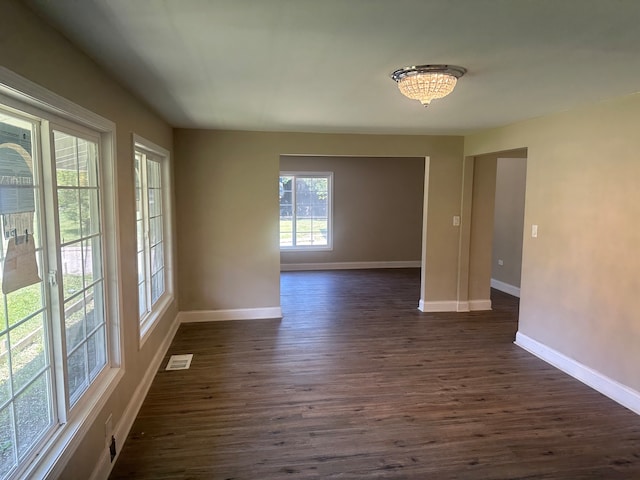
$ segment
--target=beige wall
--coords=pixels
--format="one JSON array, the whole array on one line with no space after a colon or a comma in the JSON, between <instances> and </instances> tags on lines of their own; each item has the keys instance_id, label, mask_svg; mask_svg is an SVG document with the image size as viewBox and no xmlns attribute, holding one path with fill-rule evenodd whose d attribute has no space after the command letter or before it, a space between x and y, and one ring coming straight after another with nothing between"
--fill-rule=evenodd
<instances>
[{"instance_id":1,"label":"beige wall","mask_svg":"<svg viewBox=\"0 0 640 480\"><path fill-rule=\"evenodd\" d=\"M123 413L161 341L168 332L177 313L177 305L173 304L143 347L139 350L137 323L137 293L135 242L135 214L132 154L132 131L170 150L172 146L172 129L148 108L113 81L89 59L17 1L7 0L2 3L2 14L0 18L0 64L20 75L116 123L117 133L117 191L119 206L122 291L124 351L126 373L92 428L87 433L69 464L62 478L71 479L88 478L104 451L104 423L108 414L112 411L114 427L119 422Z\"/></svg>"},{"instance_id":2,"label":"beige wall","mask_svg":"<svg viewBox=\"0 0 640 480\"><path fill-rule=\"evenodd\" d=\"M430 175L429 198L438 199L429 203L426 260L428 275L425 283L426 299L456 300L458 228L451 225L451 217L460 212L460 190L463 141L461 137L426 136L343 135L321 134L217 131L179 129L175 132L179 278L181 310L208 310L276 307L280 305L279 292L280 258L277 221L279 208L277 183L281 155L356 156L381 157L430 157Z\"/></svg>"},{"instance_id":3,"label":"beige wall","mask_svg":"<svg viewBox=\"0 0 640 480\"><path fill-rule=\"evenodd\" d=\"M636 95L561 114L533 120L465 137L461 137L306 134L175 130L175 140L179 293L182 310L270 307L279 305L278 195L276 186L280 154L388 157L430 157L428 195L425 300L457 300L460 231L450 220L462 211L463 158L528 146L525 232L533 222L540 226L537 240L525 235L523 249L520 331L570 357L638 391L640 386L637 368L640 345L640 321L631 306L640 288L640 255L636 254L640 239L640 188L639 136L640 96ZM124 342L125 376L78 448L62 478L88 478L104 448L104 422L111 411L116 425L178 311L174 303L148 341L138 349L131 132L172 150L172 128L106 75L94 63L15 0L5 0L0 20L0 63L11 70L117 123L117 161ZM469 250L469 262L473 256L473 240Z\"/></svg>"},{"instance_id":4,"label":"beige wall","mask_svg":"<svg viewBox=\"0 0 640 480\"><path fill-rule=\"evenodd\" d=\"M481 156L474 159L474 163L470 234L469 261L469 275L468 298L470 302L477 301L490 301L491 262L491 248L493 233L493 226L496 172L497 162L495 156Z\"/></svg>"},{"instance_id":5,"label":"beige wall","mask_svg":"<svg viewBox=\"0 0 640 480\"><path fill-rule=\"evenodd\" d=\"M299 156L283 156L280 160L280 171L333 172L333 249L329 251L307 252L301 251L281 253L281 264L345 262L421 261L421 245L423 201L424 158L337 157Z\"/></svg>"},{"instance_id":6,"label":"beige wall","mask_svg":"<svg viewBox=\"0 0 640 480\"><path fill-rule=\"evenodd\" d=\"M522 245L524 221L526 174L527 158L498 158L497 165L495 200L495 216L493 241L492 278L511 286L520 288L522 257ZM503 265L497 263L502 259Z\"/></svg>"},{"instance_id":7,"label":"beige wall","mask_svg":"<svg viewBox=\"0 0 640 480\"><path fill-rule=\"evenodd\" d=\"M524 147L528 148L525 219L525 232L529 232L532 224L539 225L538 239L524 234L519 331L526 335L636 391L640 391L638 368L640 345L640 319L634 306L640 287L639 220L640 216L640 175L638 121L640 117L640 95L636 94L564 113L519 123L465 137L465 155L476 155Z\"/></svg>"}]
</instances>

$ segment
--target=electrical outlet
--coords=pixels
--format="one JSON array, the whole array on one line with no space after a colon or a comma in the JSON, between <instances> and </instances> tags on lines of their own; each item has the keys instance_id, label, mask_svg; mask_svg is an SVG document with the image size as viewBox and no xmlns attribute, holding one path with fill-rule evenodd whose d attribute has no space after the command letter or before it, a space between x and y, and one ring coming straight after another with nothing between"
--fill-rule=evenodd
<instances>
[{"instance_id":1,"label":"electrical outlet","mask_svg":"<svg viewBox=\"0 0 640 480\"><path fill-rule=\"evenodd\" d=\"M459 215L455 215L454 217L453 215L453 226L460 226L460 223L461 219Z\"/></svg>"},{"instance_id":2,"label":"electrical outlet","mask_svg":"<svg viewBox=\"0 0 640 480\"><path fill-rule=\"evenodd\" d=\"M532 224L531 234L532 238L537 238L538 234L538 225L536 224Z\"/></svg>"},{"instance_id":3,"label":"electrical outlet","mask_svg":"<svg viewBox=\"0 0 640 480\"><path fill-rule=\"evenodd\" d=\"M503 260L502 259L498 259L498 264L499 266L503 266L504 264Z\"/></svg>"},{"instance_id":4,"label":"electrical outlet","mask_svg":"<svg viewBox=\"0 0 640 480\"><path fill-rule=\"evenodd\" d=\"M112 435L111 440L109 447L110 457L110 461L113 462L114 458L115 458L117 453L115 437L113 436Z\"/></svg>"}]
</instances>

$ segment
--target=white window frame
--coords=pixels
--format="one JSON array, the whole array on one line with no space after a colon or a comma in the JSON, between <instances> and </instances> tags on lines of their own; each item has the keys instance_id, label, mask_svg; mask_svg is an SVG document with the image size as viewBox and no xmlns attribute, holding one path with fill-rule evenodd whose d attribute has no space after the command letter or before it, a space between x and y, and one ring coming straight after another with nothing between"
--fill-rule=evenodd
<instances>
[{"instance_id":1,"label":"white window frame","mask_svg":"<svg viewBox=\"0 0 640 480\"><path fill-rule=\"evenodd\" d=\"M161 165L162 198L163 234L164 279L165 291L152 305L147 314L140 317L138 323L140 348L150 336L159 320L165 313L175 298L173 279L173 248L172 183L170 152L166 149L134 133L133 138L133 160L132 165L133 175L135 179L135 156L138 151L145 154L149 154L157 158ZM151 278L144 278L149 286ZM143 191L147 187L146 181L142 186ZM145 243L148 238L148 232L145 232ZM145 224L149 220L145 217ZM147 271L144 276L147 277ZM140 299L138 297L138 306ZM149 295L146 296L150 300Z\"/></svg>"},{"instance_id":2,"label":"white window frame","mask_svg":"<svg viewBox=\"0 0 640 480\"><path fill-rule=\"evenodd\" d=\"M0 102L7 107L42 120L43 134L42 149L48 148L45 141L49 122L81 131L86 129L99 137L100 158L102 226L104 243L102 247L105 296L104 302L107 336L107 367L93 382L72 407L67 404L66 381L60 381L60 371L66 368L56 357L54 367L58 381L54 380L54 394L57 399L57 408L54 412L56 426L37 448L9 478L34 478L53 479L59 477L72 456L106 404L124 375L123 340L121 325L123 314L120 298L122 286L119 245L119 229L116 164L115 155L116 128L114 123L16 74L4 67L0 67ZM55 188L50 178L46 178L45 168L45 190ZM54 342L64 341L55 337L61 335L60 330L53 328Z\"/></svg>"},{"instance_id":3,"label":"white window frame","mask_svg":"<svg viewBox=\"0 0 640 480\"><path fill-rule=\"evenodd\" d=\"M301 171L279 171L279 178L283 176L294 176L294 186L293 191L295 192L295 178L299 177L310 178L327 178L328 182L327 228L327 245L300 245L284 246L280 245L281 252L293 252L297 251L301 252L320 251L329 251L333 250L333 198L334 194L333 189L333 172ZM295 194L292 207L293 211L292 214L295 216L296 207ZM292 240L295 244L295 228L293 228L293 238ZM279 230L279 238L280 236L280 228Z\"/></svg>"}]
</instances>

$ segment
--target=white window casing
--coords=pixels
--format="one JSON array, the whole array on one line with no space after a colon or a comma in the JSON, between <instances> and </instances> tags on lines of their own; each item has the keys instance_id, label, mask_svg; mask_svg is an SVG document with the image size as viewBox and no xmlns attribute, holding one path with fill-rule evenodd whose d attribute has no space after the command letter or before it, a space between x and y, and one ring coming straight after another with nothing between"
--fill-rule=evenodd
<instances>
[{"instance_id":1,"label":"white window casing","mask_svg":"<svg viewBox=\"0 0 640 480\"><path fill-rule=\"evenodd\" d=\"M279 226L281 251L322 251L332 250L333 246L333 172L327 172L281 171L279 178L280 220Z\"/></svg>"},{"instance_id":2,"label":"white window casing","mask_svg":"<svg viewBox=\"0 0 640 480\"><path fill-rule=\"evenodd\" d=\"M3 458L0 463L10 465L0 472L0 478L57 478L104 406L124 374L121 326L122 313L118 219L118 192L115 159L115 124L15 74L0 66L0 104L7 118L24 119L32 124L32 151L36 205L37 241L41 249L36 251L42 296L35 294L43 306L43 346L50 368L46 374L51 378L46 384L51 420L39 433L13 433L10 441L29 446L17 456ZM25 371L20 359L11 366L12 354L6 354L12 377ZM0 322L0 329L9 346L16 327ZM15 396L12 401L0 405L9 418L16 413L16 401L23 401ZM14 420L20 418L12 417L16 432L21 428ZM18 290L2 297L12 299ZM42 389L34 389L35 398L42 393ZM17 349L15 355L23 355Z\"/></svg>"},{"instance_id":3,"label":"white window casing","mask_svg":"<svg viewBox=\"0 0 640 480\"><path fill-rule=\"evenodd\" d=\"M140 345L144 344L157 322L163 315L174 299L173 270L173 253L172 234L173 230L170 155L169 151L135 134L133 134L133 173L135 181L136 199L136 231L138 286L139 323Z\"/></svg>"}]
</instances>

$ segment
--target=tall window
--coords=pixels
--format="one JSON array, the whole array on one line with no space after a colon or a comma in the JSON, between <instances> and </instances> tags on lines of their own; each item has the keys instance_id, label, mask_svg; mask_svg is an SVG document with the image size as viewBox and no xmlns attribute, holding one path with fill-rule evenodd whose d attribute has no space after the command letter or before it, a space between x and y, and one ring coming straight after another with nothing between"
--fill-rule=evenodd
<instances>
[{"instance_id":1,"label":"tall window","mask_svg":"<svg viewBox=\"0 0 640 480\"><path fill-rule=\"evenodd\" d=\"M67 385L70 403L74 404L106 364L105 314L103 304L104 280L102 272L102 230L100 220L100 198L98 142L59 131L53 132L59 227L56 231L61 261L62 284L61 288L66 339Z\"/></svg>"},{"instance_id":2,"label":"tall window","mask_svg":"<svg viewBox=\"0 0 640 480\"><path fill-rule=\"evenodd\" d=\"M136 222L138 286L140 333L142 339L160 315L161 311L172 298L171 278L169 270L170 260L169 230L171 226L169 221L168 154L166 150L136 136L134 140L135 160Z\"/></svg>"},{"instance_id":3,"label":"tall window","mask_svg":"<svg viewBox=\"0 0 640 480\"><path fill-rule=\"evenodd\" d=\"M331 249L332 245L332 210L332 173L288 172L281 172L279 179L280 213L280 248L285 249Z\"/></svg>"},{"instance_id":4,"label":"tall window","mask_svg":"<svg viewBox=\"0 0 640 480\"><path fill-rule=\"evenodd\" d=\"M53 426L55 419L54 409L55 399L51 353L52 347L48 341L51 335L50 313L43 276L42 261L44 255L40 225L42 216L36 196L41 185L38 163L33 161L37 123L0 110L0 168L2 168L0 190L0 210L2 229L1 269L2 273L2 308L0 312L0 478L5 478L27 457L34 445L41 441ZM27 253L23 258L20 254L19 248ZM22 269L26 267L28 261L29 273ZM16 225L19 219L23 225Z\"/></svg>"},{"instance_id":5,"label":"tall window","mask_svg":"<svg viewBox=\"0 0 640 480\"><path fill-rule=\"evenodd\" d=\"M104 151L101 133L0 95L0 472L0 480L28 475L33 460L43 458L42 444L56 440L65 426L85 417L89 402L82 400L101 391L114 379L112 365L117 364L117 314L107 315L109 290L106 285L105 273L113 270L104 263L104 247L112 241L105 236L103 179Z\"/></svg>"}]
</instances>

